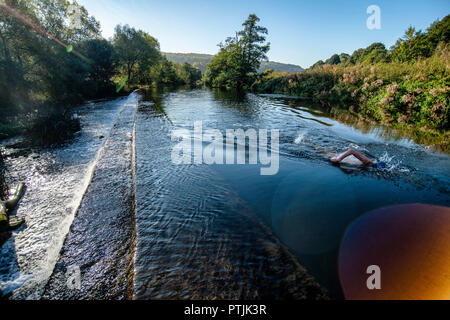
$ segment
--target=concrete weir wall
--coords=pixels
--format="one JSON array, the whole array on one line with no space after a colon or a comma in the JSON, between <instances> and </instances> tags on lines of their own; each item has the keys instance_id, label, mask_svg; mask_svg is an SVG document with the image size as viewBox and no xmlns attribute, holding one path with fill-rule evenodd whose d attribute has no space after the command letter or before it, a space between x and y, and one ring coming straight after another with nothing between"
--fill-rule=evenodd
<instances>
[{"instance_id":1,"label":"concrete weir wall","mask_svg":"<svg viewBox=\"0 0 450 320\"><path fill-rule=\"evenodd\" d=\"M133 277L133 264L135 241L135 155L134 140L136 112L140 97L138 93L132 93L125 102L119 117L106 140L102 150L99 155L90 185L87 189L69 233L67 236L58 261L45 289L43 299L60 299L69 300L74 299L95 300L132 299Z\"/></svg>"}]
</instances>

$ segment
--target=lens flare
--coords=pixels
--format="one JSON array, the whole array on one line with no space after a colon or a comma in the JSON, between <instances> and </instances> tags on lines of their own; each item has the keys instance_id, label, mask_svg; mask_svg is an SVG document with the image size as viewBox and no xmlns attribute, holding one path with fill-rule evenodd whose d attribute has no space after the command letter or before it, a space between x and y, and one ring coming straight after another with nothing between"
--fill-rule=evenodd
<instances>
[{"instance_id":1,"label":"lens flare","mask_svg":"<svg viewBox=\"0 0 450 320\"><path fill-rule=\"evenodd\" d=\"M352 300L445 300L450 299L450 208L420 204L408 204L380 209L360 217L348 228L341 245L339 263L339 274L345 297ZM381 289L372 290L368 287L367 282L371 275L367 273L367 268L374 265L380 268Z\"/></svg>"},{"instance_id":2,"label":"lens flare","mask_svg":"<svg viewBox=\"0 0 450 320\"><path fill-rule=\"evenodd\" d=\"M7 4L4 2L0 2L0 9L4 12L17 20L30 27L34 30L42 35L51 39L60 45L65 48L68 53L71 53L78 57L91 66L92 61L81 54L74 49L72 45L68 45L64 43L55 37L50 34L40 26L35 23L21 13L17 9L12 6Z\"/></svg>"},{"instance_id":3,"label":"lens flare","mask_svg":"<svg viewBox=\"0 0 450 320\"><path fill-rule=\"evenodd\" d=\"M126 76L118 85L116 91L116 93L119 93L125 86L128 81L128 76Z\"/></svg>"}]
</instances>

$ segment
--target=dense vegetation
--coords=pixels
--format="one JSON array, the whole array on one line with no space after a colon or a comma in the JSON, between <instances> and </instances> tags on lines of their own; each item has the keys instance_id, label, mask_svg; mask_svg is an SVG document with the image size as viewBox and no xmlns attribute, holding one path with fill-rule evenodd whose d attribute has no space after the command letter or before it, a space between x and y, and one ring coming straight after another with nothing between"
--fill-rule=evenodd
<instances>
[{"instance_id":1,"label":"dense vegetation","mask_svg":"<svg viewBox=\"0 0 450 320\"><path fill-rule=\"evenodd\" d=\"M303 73L280 74L267 72L258 79L256 86L258 92L288 94L316 100L328 105L338 105L359 116L388 124L393 124L399 127L412 127L416 130L427 134L440 135L444 143L449 143L448 131L450 124L449 120L450 74L450 15L441 20L433 23L426 32L416 31L412 28L408 29L405 35L388 51L382 43L375 43L364 49L358 49L351 55L346 54L334 55L325 61L320 61Z\"/></svg>"},{"instance_id":2,"label":"dense vegetation","mask_svg":"<svg viewBox=\"0 0 450 320\"><path fill-rule=\"evenodd\" d=\"M62 141L73 131L79 129L79 123L70 116L70 107L85 100L100 97L111 96L122 90L128 91L136 87L157 86L195 85L201 78L201 72L189 65L169 62L161 53L158 41L147 33L127 26L117 26L114 37L109 41L101 38L100 25L81 5L64 0L7 0L0 3L0 83L0 139L23 132L28 133L36 143L50 144Z\"/></svg>"},{"instance_id":3,"label":"dense vegetation","mask_svg":"<svg viewBox=\"0 0 450 320\"><path fill-rule=\"evenodd\" d=\"M140 87L195 85L202 79L207 86L218 88L248 90L267 93L282 93L317 100L324 104L341 106L348 111L364 118L405 127L412 126L423 132L437 131L448 135L449 123L449 103L450 15L434 23L424 32L409 28L401 39L389 50L381 43L375 43L366 48L358 49L352 54L336 54L324 61L319 61L305 72L273 72L290 70L266 60L270 46L266 41L267 29L258 25L260 19L252 13L243 24L243 29L220 45L220 50L215 56L195 55L194 66L188 63L191 57L161 53L158 40L147 33L128 26L117 26L113 37L109 40L101 38L100 25L81 5L65 0L5 0L0 3L0 130L0 139L22 133L28 134L36 143L48 145L63 141L81 127L79 121L71 116L71 107L87 99L110 96ZM200 68L204 70L203 80ZM267 69L271 64L275 68Z\"/></svg>"},{"instance_id":4,"label":"dense vegetation","mask_svg":"<svg viewBox=\"0 0 450 320\"><path fill-rule=\"evenodd\" d=\"M227 38L224 43L220 44L220 50L208 66L204 78L204 83L210 87L219 88L244 90L250 88L255 81L258 75L258 70L263 60L268 61L266 54L270 49L270 44L266 43L267 29L257 24L260 20L256 15L251 14L243 24L244 29L236 33L236 36Z\"/></svg>"},{"instance_id":5,"label":"dense vegetation","mask_svg":"<svg viewBox=\"0 0 450 320\"><path fill-rule=\"evenodd\" d=\"M186 53L163 53L169 61L180 63L180 64L187 63L200 70L203 74L206 73L207 65L213 60L214 56L208 54ZM271 69L276 72L301 72L305 70L298 65L288 64L271 61L261 61L261 65L257 72L262 73Z\"/></svg>"}]
</instances>

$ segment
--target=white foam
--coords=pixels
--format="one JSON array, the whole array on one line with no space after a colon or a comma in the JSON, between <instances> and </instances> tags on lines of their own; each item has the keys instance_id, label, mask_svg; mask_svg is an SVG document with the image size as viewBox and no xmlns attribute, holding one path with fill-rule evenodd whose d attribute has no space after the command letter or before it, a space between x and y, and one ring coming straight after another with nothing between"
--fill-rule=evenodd
<instances>
[{"instance_id":1,"label":"white foam","mask_svg":"<svg viewBox=\"0 0 450 320\"><path fill-rule=\"evenodd\" d=\"M300 145L304 140L308 132L307 131L304 131L300 132L298 136L295 140L294 143L298 145Z\"/></svg>"}]
</instances>

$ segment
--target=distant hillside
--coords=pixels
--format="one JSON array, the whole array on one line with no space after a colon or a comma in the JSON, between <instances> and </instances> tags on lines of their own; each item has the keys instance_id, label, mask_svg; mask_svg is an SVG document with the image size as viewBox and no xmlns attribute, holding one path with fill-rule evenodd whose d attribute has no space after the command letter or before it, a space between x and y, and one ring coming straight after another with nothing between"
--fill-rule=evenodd
<instances>
[{"instance_id":1,"label":"distant hillside","mask_svg":"<svg viewBox=\"0 0 450 320\"><path fill-rule=\"evenodd\" d=\"M201 54L191 53L187 54L179 53L163 53L170 61L174 62L183 63L187 62L200 70L205 74L207 66L212 60L214 55L205 54ZM277 72L302 72L305 70L299 66L290 64L286 64L275 62L270 61L268 62L262 62L261 67L259 71L263 72L268 69L272 69Z\"/></svg>"}]
</instances>

